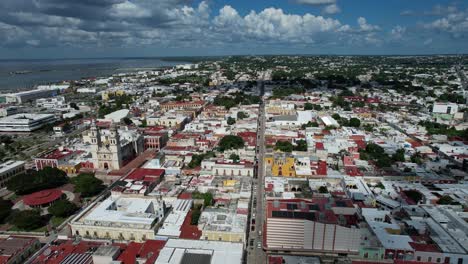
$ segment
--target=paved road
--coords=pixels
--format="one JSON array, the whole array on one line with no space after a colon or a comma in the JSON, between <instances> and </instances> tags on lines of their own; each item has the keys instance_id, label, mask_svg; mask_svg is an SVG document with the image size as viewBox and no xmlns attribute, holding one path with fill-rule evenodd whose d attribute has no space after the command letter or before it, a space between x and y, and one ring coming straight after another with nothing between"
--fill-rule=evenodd
<instances>
[{"instance_id":1,"label":"paved road","mask_svg":"<svg viewBox=\"0 0 468 264\"><path fill-rule=\"evenodd\" d=\"M251 215L252 219L255 219L254 231L250 231L248 246L248 263L266 263L266 255L263 249L263 239L264 209L264 185L265 167L264 169L265 139L264 135L265 127L265 119L264 106L262 102L260 106L259 116L258 120L259 124L258 128L257 149L258 150L257 157L258 162L257 179L254 179L252 198L256 200L256 206L251 206ZM253 246L250 246L250 240L253 240ZM260 235L259 231L263 231Z\"/></svg>"}]
</instances>

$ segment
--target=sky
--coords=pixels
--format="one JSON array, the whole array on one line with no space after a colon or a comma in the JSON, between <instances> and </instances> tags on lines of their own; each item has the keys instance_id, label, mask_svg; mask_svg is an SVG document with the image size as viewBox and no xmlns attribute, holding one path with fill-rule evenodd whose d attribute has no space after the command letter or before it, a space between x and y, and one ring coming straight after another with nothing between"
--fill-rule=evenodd
<instances>
[{"instance_id":1,"label":"sky","mask_svg":"<svg viewBox=\"0 0 468 264\"><path fill-rule=\"evenodd\" d=\"M0 0L0 59L139 57L243 55L268 54L319 54L374 55L455 54L468 53L468 1L416 0L210 0Z\"/></svg>"}]
</instances>

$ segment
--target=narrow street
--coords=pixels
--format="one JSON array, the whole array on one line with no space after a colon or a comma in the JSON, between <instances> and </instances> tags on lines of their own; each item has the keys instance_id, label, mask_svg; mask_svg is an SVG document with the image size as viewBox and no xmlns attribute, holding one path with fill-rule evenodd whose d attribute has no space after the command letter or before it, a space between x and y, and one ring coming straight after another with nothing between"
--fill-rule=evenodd
<instances>
[{"instance_id":1,"label":"narrow street","mask_svg":"<svg viewBox=\"0 0 468 264\"><path fill-rule=\"evenodd\" d=\"M264 135L265 127L265 107L263 103L261 103L259 112L257 138L257 177L253 183L251 213L250 211L251 219L251 223L255 222L251 227L247 246L248 258L247 256L248 263L266 263L266 255L263 249L263 239L264 209L264 185L265 169L264 165L265 145L265 139ZM252 226L255 228L252 230Z\"/></svg>"}]
</instances>

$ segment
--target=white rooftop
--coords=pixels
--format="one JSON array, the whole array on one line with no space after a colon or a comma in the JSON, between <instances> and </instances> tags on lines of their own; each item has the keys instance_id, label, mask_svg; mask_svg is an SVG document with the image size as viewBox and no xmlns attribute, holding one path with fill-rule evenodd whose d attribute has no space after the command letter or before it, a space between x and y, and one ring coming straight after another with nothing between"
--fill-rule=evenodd
<instances>
[{"instance_id":1,"label":"white rooftop","mask_svg":"<svg viewBox=\"0 0 468 264\"><path fill-rule=\"evenodd\" d=\"M155 198L137 198L119 197L117 198L109 197L94 208L84 219L85 224L92 224L96 222L100 222L134 224L152 225L152 224L158 217L158 211L161 210L162 202Z\"/></svg>"},{"instance_id":2,"label":"white rooftop","mask_svg":"<svg viewBox=\"0 0 468 264\"><path fill-rule=\"evenodd\" d=\"M39 114L19 113L21 114L17 114L1 118L0 119L0 123L7 123L22 124L26 124L26 125L34 121L36 121L47 118L54 117L54 115L52 114Z\"/></svg>"},{"instance_id":3,"label":"white rooftop","mask_svg":"<svg viewBox=\"0 0 468 264\"><path fill-rule=\"evenodd\" d=\"M18 166L19 166L23 165L24 167L25 162L23 161L15 161L11 160L4 163L0 164L0 174L1 174L9 170Z\"/></svg>"},{"instance_id":4,"label":"white rooftop","mask_svg":"<svg viewBox=\"0 0 468 264\"><path fill-rule=\"evenodd\" d=\"M168 216L167 216L157 234L158 236L179 237L181 232L181 228L190 209L192 205L192 200L177 199L174 204L172 210Z\"/></svg>"},{"instance_id":5,"label":"white rooftop","mask_svg":"<svg viewBox=\"0 0 468 264\"><path fill-rule=\"evenodd\" d=\"M211 259L210 264L238 264L242 263L243 245L240 243L223 242L219 241L195 240L175 239L169 239L164 247L160 252L155 264L180 264L185 254L196 254L209 255Z\"/></svg>"}]
</instances>

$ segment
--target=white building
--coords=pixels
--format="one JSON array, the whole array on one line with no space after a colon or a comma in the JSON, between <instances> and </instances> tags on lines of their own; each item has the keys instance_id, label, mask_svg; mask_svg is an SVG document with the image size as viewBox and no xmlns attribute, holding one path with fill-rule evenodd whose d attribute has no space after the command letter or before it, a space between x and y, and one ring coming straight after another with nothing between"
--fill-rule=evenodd
<instances>
[{"instance_id":1,"label":"white building","mask_svg":"<svg viewBox=\"0 0 468 264\"><path fill-rule=\"evenodd\" d=\"M432 112L434 113L441 114L454 114L458 112L458 105L454 103L434 103Z\"/></svg>"},{"instance_id":2,"label":"white building","mask_svg":"<svg viewBox=\"0 0 468 264\"><path fill-rule=\"evenodd\" d=\"M1 188L5 187L7 182L13 177L17 175L25 173L25 162L23 161L15 161L11 160L4 163L0 164L0 188Z\"/></svg>"},{"instance_id":3,"label":"white building","mask_svg":"<svg viewBox=\"0 0 468 264\"><path fill-rule=\"evenodd\" d=\"M216 241L191 240L179 239L169 239L162 250L160 252L155 264L169 264L192 263L198 263L221 264L238 264L242 263L243 247L242 243L236 243Z\"/></svg>"},{"instance_id":4,"label":"white building","mask_svg":"<svg viewBox=\"0 0 468 264\"><path fill-rule=\"evenodd\" d=\"M48 124L54 123L56 120L55 116L51 114L15 114L17 115L8 116L0 119L0 131L5 132L30 132L39 129L45 125Z\"/></svg>"},{"instance_id":5,"label":"white building","mask_svg":"<svg viewBox=\"0 0 468 264\"><path fill-rule=\"evenodd\" d=\"M137 198L114 195L100 202L96 202L92 204L73 219L70 224L73 235L82 236L88 238L127 240L141 242L150 239L154 239L156 226L161 222L164 217L165 205L163 201L154 197L139 197Z\"/></svg>"},{"instance_id":6,"label":"white building","mask_svg":"<svg viewBox=\"0 0 468 264\"><path fill-rule=\"evenodd\" d=\"M59 109L68 108L68 104L66 102L65 97L61 96L55 96L57 97L47 98L41 98L36 100L36 105L37 107L53 109Z\"/></svg>"},{"instance_id":7,"label":"white building","mask_svg":"<svg viewBox=\"0 0 468 264\"><path fill-rule=\"evenodd\" d=\"M194 200L177 199L174 203L171 211L164 221L160 229L158 230L157 235L160 236L171 237L178 238L181 233L181 228L189 211L190 211L193 201Z\"/></svg>"},{"instance_id":8,"label":"white building","mask_svg":"<svg viewBox=\"0 0 468 264\"><path fill-rule=\"evenodd\" d=\"M9 106L5 107L1 107L0 110L0 117L4 117L12 115L17 114L19 111L18 107L12 106Z\"/></svg>"},{"instance_id":9,"label":"white building","mask_svg":"<svg viewBox=\"0 0 468 264\"><path fill-rule=\"evenodd\" d=\"M37 99L55 96L58 94L58 90L48 90L36 89L38 90L33 90L20 92L6 95L6 101L10 103L16 103L20 104L28 102L32 102Z\"/></svg>"},{"instance_id":10,"label":"white building","mask_svg":"<svg viewBox=\"0 0 468 264\"><path fill-rule=\"evenodd\" d=\"M143 136L134 130L118 130L114 123L111 126L109 130L102 130L98 129L95 123L93 123L90 130L83 133L83 142L91 144L91 152L95 169L113 170L117 170L121 168L125 160L131 160L144 151L144 141Z\"/></svg>"},{"instance_id":11,"label":"white building","mask_svg":"<svg viewBox=\"0 0 468 264\"><path fill-rule=\"evenodd\" d=\"M104 121L110 121L115 123L119 123L125 118L129 116L129 112L131 112L127 109L122 109L111 113L104 116Z\"/></svg>"}]
</instances>

